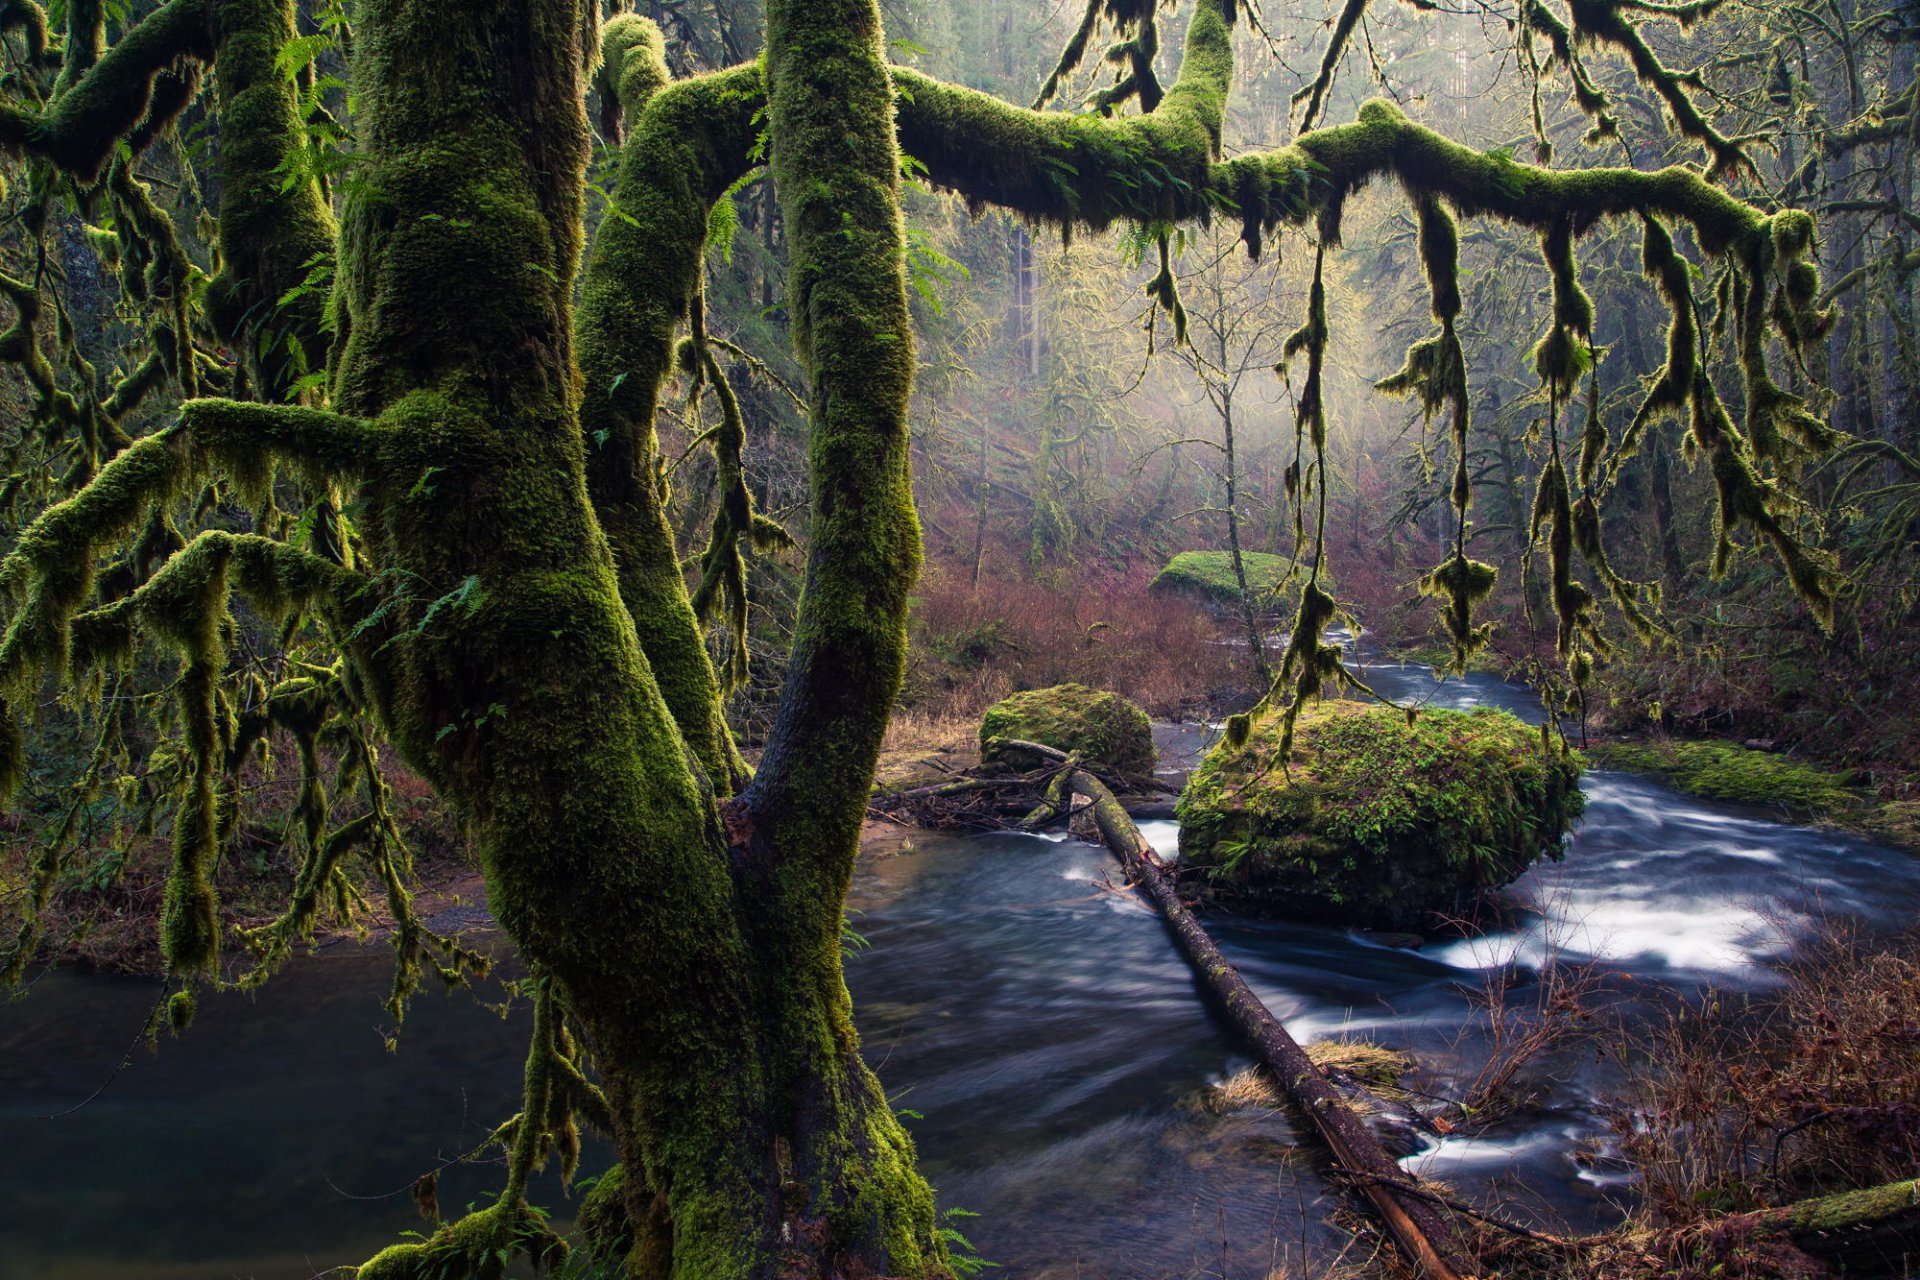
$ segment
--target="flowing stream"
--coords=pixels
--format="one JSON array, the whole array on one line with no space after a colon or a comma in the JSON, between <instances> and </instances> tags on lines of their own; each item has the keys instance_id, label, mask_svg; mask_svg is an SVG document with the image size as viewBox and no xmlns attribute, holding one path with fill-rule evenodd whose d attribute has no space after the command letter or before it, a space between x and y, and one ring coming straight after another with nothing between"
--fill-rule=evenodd
<instances>
[{"instance_id":1,"label":"flowing stream","mask_svg":"<svg viewBox=\"0 0 1920 1280\"><path fill-rule=\"evenodd\" d=\"M869 942L846 966L869 1056L904 1112L943 1203L980 1215L954 1222L1004 1274L1025 1277L1264 1277L1275 1264L1324 1264L1348 1238L1326 1221L1338 1205L1312 1144L1284 1113L1258 1108L1221 1112L1202 1103L1210 1088L1251 1061L1209 1010L1155 914L1124 892L1104 850L1077 840L1006 834L964 838L913 832L864 858L855 883L852 925ZM127 1054L161 989L159 981L54 973L0 1012L0 1279L304 1277L358 1259L418 1223L404 1189L423 1170L470 1148L515 1106L526 1012L523 1001L499 1017L500 990L418 997L395 1054L385 1050L385 951L339 945L296 965L256 997L205 997L192 1032L152 1053ZM1529 975L1549 956L1594 961L1635 985L1758 990L1770 981L1764 965L1820 915L1897 928L1920 911L1920 858L1677 794L1639 778L1597 771L1586 777L1589 809L1564 862L1535 869L1514 890L1535 906L1507 933L1407 950L1348 930L1297 923L1213 920L1220 945L1301 1041L1350 1034L1418 1052L1426 1086L1443 1089L1476 1067L1485 1029L1473 995L1502 966ZM1632 1185L1608 1164L1603 1103L1618 1069L1589 1052L1552 1057L1536 1103L1486 1135L1410 1145L1407 1163L1474 1197L1560 1229L1589 1230L1617 1221ZM1436 685L1425 668L1374 665L1367 676L1383 694L1443 706L1497 705L1538 721L1532 693L1478 674ZM441 1201L452 1211L497 1183L498 1168L454 1167L444 1175ZM1196 726L1161 728L1162 758L1191 759L1204 743ZM1170 853L1178 837L1172 822L1145 823L1147 837ZM571 1213L552 1177L537 1190L562 1218Z\"/></svg>"}]
</instances>

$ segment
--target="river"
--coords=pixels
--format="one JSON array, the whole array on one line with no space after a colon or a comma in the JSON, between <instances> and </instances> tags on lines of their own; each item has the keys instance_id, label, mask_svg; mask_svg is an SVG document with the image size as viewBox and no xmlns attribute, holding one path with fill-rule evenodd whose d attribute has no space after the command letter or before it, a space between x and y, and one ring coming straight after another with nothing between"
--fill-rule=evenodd
<instances>
[{"instance_id":1,"label":"river","mask_svg":"<svg viewBox=\"0 0 1920 1280\"><path fill-rule=\"evenodd\" d=\"M922 1166L981 1253L1018 1277L1263 1277L1278 1263L1317 1268L1345 1245L1313 1148L1284 1113L1259 1108L1218 1114L1200 1099L1250 1059L1210 1013L1157 917L1123 890L1104 850L1072 839L1004 834L965 838L916 833L861 861L851 905L853 927L869 941L846 966L868 1052L920 1145ZM121 1063L161 989L157 981L53 972L0 1017L0 1280L94 1280L99 1277L303 1279L332 1264L357 1261L418 1223L403 1189L421 1171L468 1148L514 1108L526 1006L499 1013L500 989L417 998L395 1054L385 1050L385 953L341 946L295 965L257 996L206 997L190 1034ZM1347 1034L1416 1051L1426 1086L1443 1090L1478 1061L1485 1024L1473 997L1491 971L1510 965L1524 983L1547 957L1594 963L1638 988L1761 990L1771 981L1766 965L1820 914L1894 929L1920 912L1920 858L1676 793L1639 778L1597 770L1585 778L1589 809L1563 862L1536 868L1514 888L1529 909L1504 933L1410 950L1314 924L1214 920L1219 944L1302 1041ZM1407 1161L1463 1194L1559 1229L1597 1229L1617 1220L1633 1189L1607 1162L1603 1099L1618 1083L1614 1065L1582 1051L1547 1060L1536 1101L1487 1135L1422 1144ZM1443 706L1497 705L1538 720L1532 693L1479 674L1436 684L1425 668L1374 665L1367 676L1383 694ZM441 1200L454 1209L498 1182L497 1168L450 1169ZM1192 754L1202 734L1193 726L1162 728L1163 754ZM1170 853L1178 837L1171 822L1146 822L1148 839ZM562 1218L570 1211L552 1179L537 1190Z\"/></svg>"}]
</instances>

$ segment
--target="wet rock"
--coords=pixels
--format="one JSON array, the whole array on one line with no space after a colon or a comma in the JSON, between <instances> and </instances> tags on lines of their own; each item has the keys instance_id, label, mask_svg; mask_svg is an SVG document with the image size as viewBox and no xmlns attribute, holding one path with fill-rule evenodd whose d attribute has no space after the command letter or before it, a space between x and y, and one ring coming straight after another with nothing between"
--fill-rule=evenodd
<instances>
[{"instance_id":1,"label":"wet rock","mask_svg":"<svg viewBox=\"0 0 1920 1280\"><path fill-rule=\"evenodd\" d=\"M1033 753L995 740L1024 740L1082 756L1083 762L1129 777L1151 777L1157 759L1150 721L1144 710L1118 695L1071 683L1016 694L986 709L980 725L982 763L1001 764L1020 771L1036 768L1047 762Z\"/></svg>"},{"instance_id":2,"label":"wet rock","mask_svg":"<svg viewBox=\"0 0 1920 1280\"><path fill-rule=\"evenodd\" d=\"M1280 761L1281 718L1272 716L1255 725L1244 747L1221 746L1194 772L1179 804L1182 862L1204 872L1206 889L1223 907L1398 931L1421 927L1440 916L1466 913L1481 894L1510 882L1541 857L1558 858L1569 823L1583 810L1578 764L1510 714L1483 708L1468 712L1427 709L1411 724L1399 709L1333 700L1308 707L1299 718L1291 761Z\"/></svg>"}]
</instances>

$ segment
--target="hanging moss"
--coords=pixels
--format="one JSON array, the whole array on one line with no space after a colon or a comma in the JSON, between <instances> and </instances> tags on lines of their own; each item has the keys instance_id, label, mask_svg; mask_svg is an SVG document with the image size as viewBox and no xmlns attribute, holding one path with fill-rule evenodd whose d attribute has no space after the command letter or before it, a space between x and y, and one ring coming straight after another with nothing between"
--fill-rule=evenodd
<instances>
[{"instance_id":1,"label":"hanging moss","mask_svg":"<svg viewBox=\"0 0 1920 1280\"><path fill-rule=\"evenodd\" d=\"M1591 145L1618 135L1618 120L1611 110L1611 99L1597 84L1578 54L1579 46L1606 45L1626 55L1639 80L1661 99L1678 133L1701 144L1710 157L1710 174L1715 177L1749 166L1744 147L1750 139L1728 137L1714 128L1694 103L1691 94L1703 87L1698 72L1668 68L1645 38L1636 19L1650 12L1688 26L1715 11L1723 0L1704 0L1653 7L1630 0L1581 0L1569 6L1569 23L1538 0L1530 0L1520 8L1521 38L1530 54L1533 30L1547 37L1554 59L1569 71L1573 81L1575 103L1596 122L1586 141Z\"/></svg>"},{"instance_id":2,"label":"hanging moss","mask_svg":"<svg viewBox=\"0 0 1920 1280\"><path fill-rule=\"evenodd\" d=\"M691 382L690 396L696 401L704 388L711 387L721 409L721 422L710 432L718 498L708 543L698 559L698 579L689 603L699 621L710 622L717 612L724 612L729 627L730 645L725 673L728 688L742 687L748 680L748 598L744 549L750 545L758 552L791 551L797 544L783 527L759 511L747 484L744 464L745 428L738 398L712 350L704 326L704 303L697 296L692 309L691 334L682 343L680 364Z\"/></svg>"},{"instance_id":3,"label":"hanging moss","mask_svg":"<svg viewBox=\"0 0 1920 1280\"><path fill-rule=\"evenodd\" d=\"M1504 712L1425 710L1415 719L1397 710L1329 700L1303 710L1291 759L1283 763L1281 724L1270 721L1235 750L1215 753L1195 772L1179 802L1182 862L1203 873L1209 892L1233 908L1395 928L1419 927L1469 908L1480 894L1512 881L1537 859L1559 857L1563 836L1583 806L1576 763L1544 748L1536 732Z\"/></svg>"},{"instance_id":4,"label":"hanging moss","mask_svg":"<svg viewBox=\"0 0 1920 1280\"><path fill-rule=\"evenodd\" d=\"M998 740L1013 739L1037 743L1080 756L1087 764L1129 777L1150 778L1157 759L1149 719L1142 709L1119 695L1072 683L1015 694L989 707L982 717L979 733L982 762L1004 764L1019 770L1038 768L1047 762L1026 751L1005 746Z\"/></svg>"}]
</instances>

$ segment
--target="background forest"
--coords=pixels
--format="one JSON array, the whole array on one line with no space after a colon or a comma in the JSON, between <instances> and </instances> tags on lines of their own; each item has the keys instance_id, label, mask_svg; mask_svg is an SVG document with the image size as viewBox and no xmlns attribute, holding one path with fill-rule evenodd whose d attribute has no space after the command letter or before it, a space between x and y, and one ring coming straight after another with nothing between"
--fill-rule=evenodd
<instances>
[{"instance_id":1,"label":"background forest","mask_svg":"<svg viewBox=\"0 0 1920 1280\"><path fill-rule=\"evenodd\" d=\"M916 487L929 555L915 610L916 658L902 706L926 716L967 715L1010 690L1079 677L1177 715L1258 687L1197 644L1191 609L1151 598L1144 589L1173 552L1228 546L1224 421L1235 434L1235 505L1246 550L1293 557L1299 549L1286 476L1300 460L1282 344L1304 314L1312 251L1298 238L1251 264L1230 225L1183 236L1175 260L1192 346L1178 349L1144 289L1157 272L1152 243L1122 235L1061 240L995 211L973 218L960 200L925 189L909 197L916 318L923 343L914 418ZM1702 77L1702 127L1740 143L1753 163L1730 186L1764 204L1818 214L1824 299L1841 303L1823 367L1794 370L1850 443L1795 477L1806 534L1836 555L1846 579L1834 632L1825 635L1764 555L1738 558L1725 578L1713 576L1712 477L1655 447L1625 461L1611 481L1609 547L1620 574L1659 591L1665 638L1650 647L1628 642L1599 667L1588 703L1594 725L1747 738L1860 770L1898 797L1920 751L1912 638L1917 534L1914 287L1920 219L1911 212L1915 17L1904 8L1725 3L1647 30L1655 54ZM1329 546L1342 600L1378 640L1417 651L1444 643L1437 620L1415 585L1453 533L1443 480L1452 466L1444 423L1374 389L1428 325L1412 217L1394 193L1375 189L1355 199L1331 274ZM1361 99L1383 93L1441 132L1480 149L1566 165L1686 162L1700 144L1669 132L1660 98L1617 57L1593 56L1586 71L1617 105L1619 136L1589 145L1590 120L1566 103L1566 82L1521 61L1503 8L1468 6L1476 21L1402 5L1369 10L1354 33L1319 121L1349 120ZM1475 227L1463 242L1464 339L1474 399L1472 553L1503 570L1493 611L1499 660L1536 672L1556 666L1544 547L1530 536L1529 508L1549 449L1548 406L1527 354L1550 316L1549 275L1527 239ZM711 261L713 322L769 367L743 377L750 479L764 509L797 514L805 506L801 416L775 379L793 378L777 284L784 269L777 214L758 181L734 195L738 227ZM886 14L903 61L1016 101L1031 94L1078 14L1019 3L896 4ZM1624 222L1584 247L1598 320L1600 412L1618 434L1662 360L1660 304L1643 287L1638 235ZM1289 6L1267 15L1265 35L1243 32L1247 76L1229 114L1228 154L1292 136L1336 13ZM753 565L752 686L734 701L749 725L777 683L796 578L777 557ZM756 46L754 6L718 2L665 8L682 67L710 66ZM696 451L674 481L684 542L695 543L711 506L710 461ZM1585 407L1563 408L1558 428L1571 441Z\"/></svg>"}]
</instances>

